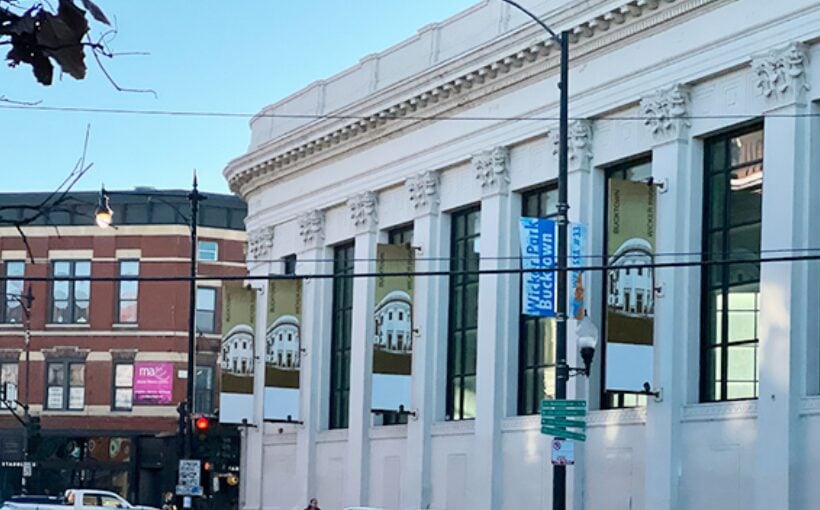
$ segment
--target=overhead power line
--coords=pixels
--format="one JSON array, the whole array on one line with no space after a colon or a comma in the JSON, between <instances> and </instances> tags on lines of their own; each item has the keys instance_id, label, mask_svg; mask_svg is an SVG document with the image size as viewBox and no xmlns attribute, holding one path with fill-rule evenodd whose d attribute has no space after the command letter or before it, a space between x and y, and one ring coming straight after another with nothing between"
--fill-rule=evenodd
<instances>
[{"instance_id":1,"label":"overhead power line","mask_svg":"<svg viewBox=\"0 0 820 510\"><path fill-rule=\"evenodd\" d=\"M215 118L270 118L312 120L335 120L366 121L374 119L381 120L425 121L481 121L485 122L506 121L558 121L560 117L554 116L468 116L434 115L427 116L390 114L382 113L365 115L325 114L296 114L261 112L254 113L242 112L146 109L110 108L32 105L0 104L0 109L10 110L40 112L154 116ZM691 120L702 119L745 119L762 117L771 118L807 118L820 117L820 113L771 113L767 114L753 113L746 114L740 113L679 116L675 118ZM569 120L623 121L636 121L659 120L658 116L625 115L601 117L596 116L582 117L569 117Z\"/></svg>"},{"instance_id":2,"label":"overhead power line","mask_svg":"<svg viewBox=\"0 0 820 510\"><path fill-rule=\"evenodd\" d=\"M41 282L66 281L116 282L125 281L152 282L203 281L253 281L309 279L412 277L487 275L538 273L558 273L558 268L536 269L512 268L500 268L498 269L414 271L387 272L337 273L247 275L226 275L212 274L192 276L188 275L142 276L27 276L20 277L10 276L0 276L0 282L10 281ZM659 269L684 268L775 263L787 263L820 260L820 254L814 255L787 256L758 258L744 258L692 261L659 262L651 263L631 263L627 266L614 264L576 266L568 267L566 271L596 272L623 269Z\"/></svg>"}]
</instances>

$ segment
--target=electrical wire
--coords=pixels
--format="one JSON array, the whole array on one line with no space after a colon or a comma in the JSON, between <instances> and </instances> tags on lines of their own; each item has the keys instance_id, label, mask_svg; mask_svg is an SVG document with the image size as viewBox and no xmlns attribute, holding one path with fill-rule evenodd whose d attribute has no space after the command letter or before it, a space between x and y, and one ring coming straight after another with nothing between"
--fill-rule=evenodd
<instances>
[{"instance_id":1,"label":"electrical wire","mask_svg":"<svg viewBox=\"0 0 820 510\"><path fill-rule=\"evenodd\" d=\"M201 275L127 276L0 276L0 282L11 281L35 282L74 281L109 282L134 281L143 282L210 281L218 280L225 281L249 281L330 279L408 277L495 275L537 273L560 273L559 269L554 268L512 268L461 270L406 271L390 272L289 274L249 275L221 275L217 274ZM611 264L566 267L565 272L600 272L623 269L661 269L702 267L814 261L820 261L820 254L812 255L772 257L760 258L745 258L691 261L636 263L627 266Z\"/></svg>"},{"instance_id":2,"label":"electrical wire","mask_svg":"<svg viewBox=\"0 0 820 510\"><path fill-rule=\"evenodd\" d=\"M217 111L173 110L150 109L107 108L60 106L0 104L0 109L10 110L46 112L153 116L216 118L268 118L314 120L348 120L352 121L371 120L438 121L480 121L485 122L508 121L560 121L558 116L475 116L432 115L428 116L412 115L395 115L378 113L369 115L321 114L293 114L260 112L256 113ZM755 113L745 114L728 114L683 115L675 118L690 120L742 119L757 118L811 118L820 117L820 113L771 113L765 114ZM619 121L636 121L659 120L659 116L614 116L604 117L592 116L590 117L567 117L570 120Z\"/></svg>"}]
</instances>

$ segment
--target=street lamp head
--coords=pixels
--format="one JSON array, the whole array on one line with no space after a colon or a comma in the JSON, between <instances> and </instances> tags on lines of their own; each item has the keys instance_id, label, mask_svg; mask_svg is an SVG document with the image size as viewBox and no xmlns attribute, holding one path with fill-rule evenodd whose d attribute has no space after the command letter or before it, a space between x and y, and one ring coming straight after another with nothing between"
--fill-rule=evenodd
<instances>
[{"instance_id":1,"label":"street lamp head","mask_svg":"<svg viewBox=\"0 0 820 510\"><path fill-rule=\"evenodd\" d=\"M598 329L589 317L585 315L579 323L576 332L578 345L580 350L581 357L584 364L584 373L588 378L599 336Z\"/></svg>"},{"instance_id":2,"label":"street lamp head","mask_svg":"<svg viewBox=\"0 0 820 510\"><path fill-rule=\"evenodd\" d=\"M97 208L95 214L96 223L101 228L106 228L110 226L112 222L113 212L109 205L109 198L103 189L100 194Z\"/></svg>"}]
</instances>

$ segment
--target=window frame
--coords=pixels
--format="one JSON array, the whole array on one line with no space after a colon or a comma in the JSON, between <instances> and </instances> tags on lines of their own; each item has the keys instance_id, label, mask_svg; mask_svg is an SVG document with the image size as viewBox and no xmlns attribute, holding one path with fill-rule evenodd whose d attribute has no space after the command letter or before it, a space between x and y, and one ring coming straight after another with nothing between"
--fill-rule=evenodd
<instances>
[{"instance_id":1,"label":"window frame","mask_svg":"<svg viewBox=\"0 0 820 510\"><path fill-rule=\"evenodd\" d=\"M349 421L350 364L352 335L353 278L339 276L353 274L355 267L355 244L352 240L335 246L333 260L333 275L330 358L330 385L328 429L348 429Z\"/></svg>"},{"instance_id":2,"label":"window frame","mask_svg":"<svg viewBox=\"0 0 820 510\"><path fill-rule=\"evenodd\" d=\"M478 340L478 322L477 318L478 314L479 276L475 275L463 275L461 280L451 275L448 284L447 370L447 376L445 384L446 401L445 416L446 421L457 421L475 419L475 416L466 416L464 407L465 395L465 381L472 376L477 382L477 360L472 361L476 365L474 373L466 371L467 353L465 336L471 329L475 329L476 344L473 349L477 358ZM461 266L458 262L457 253L460 244L467 247L481 238L481 209L480 204L474 204L451 212L450 253L450 270L458 270ZM455 312L456 292L462 292L461 299L466 306L468 295L467 287L474 283L476 287L476 323L475 328L455 324ZM470 224L470 216L478 214L479 224L478 233L466 234L466 227ZM463 237L458 236L456 228L459 217L465 218L465 233ZM460 371L456 372L456 352L460 353ZM460 334L462 341L460 345L456 344L455 338L456 332ZM470 262L470 258L465 256L463 263L467 267ZM475 261L480 265L480 248ZM458 415L456 415L456 398L459 402ZM455 384L456 378L460 383L458 390Z\"/></svg>"},{"instance_id":3,"label":"window frame","mask_svg":"<svg viewBox=\"0 0 820 510\"><path fill-rule=\"evenodd\" d=\"M729 312L728 301L721 311L714 310L720 322L720 339L710 344L710 304L708 296L710 292L719 290L724 302L733 286L728 281L732 266L753 263L760 265L759 261L751 260L734 264L702 266L700 270L700 302L699 383L699 402L706 403L757 400L759 396L759 335L753 340L729 341ZM749 227L757 224L762 241L763 200L762 195L765 182L761 182L760 218L757 222L732 224L731 209L731 190L729 184L733 170L760 165L765 180L765 151L762 158L732 166L728 142L732 139L760 131L765 146L765 125L758 120L746 125L736 126L703 139L703 166L701 244L701 259L710 262L713 256L728 259L732 258L728 235L735 229ZM729 347L754 345L756 371L754 383L755 396L728 398ZM712 178L720 173L726 177L721 214L722 218L719 227L711 227ZM714 147L721 143L725 144L726 158L723 169L719 172L711 165ZM720 349L720 374L710 374L711 350ZM723 238L720 253L708 250L710 242L709 237L716 232L721 232ZM760 276L758 272L758 294L754 311L757 315L755 329L759 333L760 307ZM719 269L721 278L720 286L713 289L710 282L713 269ZM721 380L719 395L714 394L716 380ZM758 248L757 258L761 255L762 243Z\"/></svg>"},{"instance_id":4,"label":"window frame","mask_svg":"<svg viewBox=\"0 0 820 510\"><path fill-rule=\"evenodd\" d=\"M197 294L195 314L196 314L196 329L198 333L209 334L213 334L218 332L217 309L219 308L218 301L219 296L217 287L207 286L203 285L201 286L197 286L196 290ZM209 292L213 292L213 301L214 305L212 310L201 308L203 300L199 298L199 291ZM203 328L199 319L200 313L211 313L212 319L212 323L208 329Z\"/></svg>"},{"instance_id":5,"label":"window frame","mask_svg":"<svg viewBox=\"0 0 820 510\"><path fill-rule=\"evenodd\" d=\"M0 282L0 295L2 295L4 300L0 312L0 323L5 324L22 324L25 320L26 313L23 307L22 299L24 299L23 293L25 292L25 276L26 264L25 260L5 260L3 263L3 273L5 277L10 278ZM12 303L20 307L20 322L11 322L9 319ZM20 279L9 279L13 276L19 275L11 275L9 270L11 265L22 264L22 274ZM20 286L19 292L13 292L14 298L9 298L9 285L18 282Z\"/></svg>"},{"instance_id":6,"label":"window frame","mask_svg":"<svg viewBox=\"0 0 820 510\"><path fill-rule=\"evenodd\" d=\"M70 269L68 277L73 278L77 276L77 263L88 263L88 276L92 276L92 261L87 259L56 259L50 261L50 271L52 280L49 286L49 324L60 325L89 325L91 316L91 298L92 290L91 281L87 279L88 285L88 296L87 300L77 300L76 296L77 290L76 291L78 281L72 279L66 280L62 279L56 275L56 265L63 263L69 264ZM65 322L56 322L56 310L55 303L58 301L68 303L68 312L69 320ZM65 300L59 300L55 299L55 283L66 282L68 285L68 298ZM78 321L76 311L77 301L85 301L87 304L87 320L84 322Z\"/></svg>"},{"instance_id":7,"label":"window frame","mask_svg":"<svg viewBox=\"0 0 820 510\"><path fill-rule=\"evenodd\" d=\"M139 324L139 280L128 280L119 280L117 283L117 290L115 312L115 324ZM128 276L133 276L138 278L140 273L140 259L118 259L118 275L122 278ZM135 316L133 321L125 321L122 317L123 303L129 304L132 303L135 305ZM122 287L125 282L133 282L136 286L135 299L124 299ZM137 263L136 274L123 274L123 265L130 263Z\"/></svg>"},{"instance_id":8,"label":"window frame","mask_svg":"<svg viewBox=\"0 0 820 510\"><path fill-rule=\"evenodd\" d=\"M211 365L197 365L195 368L194 378L195 376L194 407L194 412L201 414L212 415L214 412L214 381L215 367ZM207 373L207 387L203 389L201 388L202 384L196 384L197 382L196 378L200 370L201 370ZM207 392L208 405L204 406L201 404L202 400L201 396Z\"/></svg>"},{"instance_id":9,"label":"window frame","mask_svg":"<svg viewBox=\"0 0 820 510\"><path fill-rule=\"evenodd\" d=\"M286 256L282 257L282 269L284 275L296 275L297 254L291 254Z\"/></svg>"},{"instance_id":10,"label":"window frame","mask_svg":"<svg viewBox=\"0 0 820 510\"><path fill-rule=\"evenodd\" d=\"M81 412L85 410L86 404L86 390L87 386L86 379L86 371L87 365L84 360L47 360L45 364L45 378L43 406L43 411ZM70 398L71 389L79 387L71 385L71 368L76 365L83 366L83 403L82 407L70 407ZM64 379L61 385L53 385L49 383L49 373L51 365L58 365L63 367ZM49 390L53 387L58 387L62 388L62 400L61 407L53 407L49 406Z\"/></svg>"},{"instance_id":11,"label":"window frame","mask_svg":"<svg viewBox=\"0 0 820 510\"><path fill-rule=\"evenodd\" d=\"M604 271L601 296L601 323L599 344L601 369L600 402L600 409L615 409L637 407L645 407L647 402L646 396L626 394L615 391L609 392L607 388L606 368L608 333L607 315L608 303L608 271ZM645 164L653 165L652 152L643 154L637 155L611 165L604 168L603 211L601 260L608 262L610 256L608 248L609 240L609 214L609 181L614 174ZM610 397L617 399L615 403L611 402Z\"/></svg>"},{"instance_id":12,"label":"window frame","mask_svg":"<svg viewBox=\"0 0 820 510\"><path fill-rule=\"evenodd\" d=\"M204 262L219 262L219 245L218 241L214 240L204 239L199 239L197 242L197 261ZM209 253L212 251L213 253L213 258L209 258L203 257L203 252ZM208 249L204 251L203 246L209 244L213 244L213 250Z\"/></svg>"},{"instance_id":13,"label":"window frame","mask_svg":"<svg viewBox=\"0 0 820 510\"><path fill-rule=\"evenodd\" d=\"M393 245L408 245L412 246L413 242L414 228L413 222L396 226L387 230L387 243ZM408 423L408 414L395 411L385 411L378 412L381 418L380 426L403 425Z\"/></svg>"},{"instance_id":14,"label":"window frame","mask_svg":"<svg viewBox=\"0 0 820 510\"><path fill-rule=\"evenodd\" d=\"M112 411L125 412L131 412L134 406L133 401L133 379L134 361L117 361L112 364L112 386L111 409ZM130 385L126 386L119 386L117 383L117 369L121 366L131 366L132 375ZM117 405L117 391L121 389L130 389L131 391L130 405L127 407L122 407Z\"/></svg>"},{"instance_id":15,"label":"window frame","mask_svg":"<svg viewBox=\"0 0 820 510\"><path fill-rule=\"evenodd\" d=\"M551 318L528 316L519 311L519 322L517 384L516 413L520 416L539 414L542 399L548 397L537 398L534 390L537 386L538 370L555 369L555 353L553 352L553 364L537 363L544 356L539 356L539 348L538 333L542 327L551 327L555 330L555 320ZM530 198L558 191L558 185L556 181L551 182L521 191L521 217L527 217L527 203ZM529 324L534 324L536 332L534 355L536 363L531 365L527 364L527 346L529 339L527 333ZM541 202L539 201L537 207L537 218L555 218L559 215L557 209L553 212L541 211ZM530 384L533 388L533 398L531 402L527 402L525 387ZM519 276L519 304L521 304L521 289L523 285L523 277ZM555 347L555 340L553 336L553 350ZM518 310L522 310L521 305Z\"/></svg>"}]
</instances>

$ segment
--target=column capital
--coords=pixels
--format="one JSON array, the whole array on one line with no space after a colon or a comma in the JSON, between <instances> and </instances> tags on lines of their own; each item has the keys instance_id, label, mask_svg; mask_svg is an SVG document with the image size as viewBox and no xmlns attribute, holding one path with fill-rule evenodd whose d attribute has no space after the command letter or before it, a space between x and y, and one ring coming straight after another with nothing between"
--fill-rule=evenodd
<instances>
[{"instance_id":1,"label":"column capital","mask_svg":"<svg viewBox=\"0 0 820 510\"><path fill-rule=\"evenodd\" d=\"M351 218L358 233L374 232L378 226L378 195L372 191L365 191L349 197L347 203Z\"/></svg>"},{"instance_id":2,"label":"column capital","mask_svg":"<svg viewBox=\"0 0 820 510\"><path fill-rule=\"evenodd\" d=\"M247 233L247 257L248 261L256 261L261 260L270 255L272 251L274 240L274 231L275 229L273 225L269 225L253 229Z\"/></svg>"},{"instance_id":3,"label":"column capital","mask_svg":"<svg viewBox=\"0 0 820 510\"><path fill-rule=\"evenodd\" d=\"M480 183L483 196L506 193L509 188L510 179L509 172L509 148L502 146L497 146L490 150L483 151L472 156L472 162L476 177Z\"/></svg>"},{"instance_id":4,"label":"column capital","mask_svg":"<svg viewBox=\"0 0 820 510\"><path fill-rule=\"evenodd\" d=\"M755 86L769 107L775 108L796 103L802 103L806 101L806 93L810 88L807 72L807 66L809 57L806 45L800 42L792 42L780 47L773 48L766 52L752 56L752 68L755 78Z\"/></svg>"},{"instance_id":5,"label":"column capital","mask_svg":"<svg viewBox=\"0 0 820 510\"><path fill-rule=\"evenodd\" d=\"M649 127L654 139L660 144L672 141L686 139L691 123L688 119L690 104L690 90L688 86L677 83L657 90L651 94L643 97L640 104L641 115L645 117L644 124Z\"/></svg>"},{"instance_id":6,"label":"column capital","mask_svg":"<svg viewBox=\"0 0 820 510\"><path fill-rule=\"evenodd\" d=\"M315 209L304 213L298 218L299 234L303 243L303 251L319 248L323 245L325 237L325 214L323 210Z\"/></svg>"},{"instance_id":7,"label":"column capital","mask_svg":"<svg viewBox=\"0 0 820 510\"><path fill-rule=\"evenodd\" d=\"M593 155L592 145L593 129L592 121L585 119L577 119L570 123L568 127L568 155L569 171L589 171L591 166L591 162ZM557 136L553 136L553 155L558 157L560 149L560 138Z\"/></svg>"},{"instance_id":8,"label":"column capital","mask_svg":"<svg viewBox=\"0 0 820 510\"><path fill-rule=\"evenodd\" d=\"M440 196L440 176L438 171L427 170L418 173L407 178L405 182L405 186L409 194L409 199L414 208L416 217L423 216L429 214L436 214L439 212Z\"/></svg>"}]
</instances>

